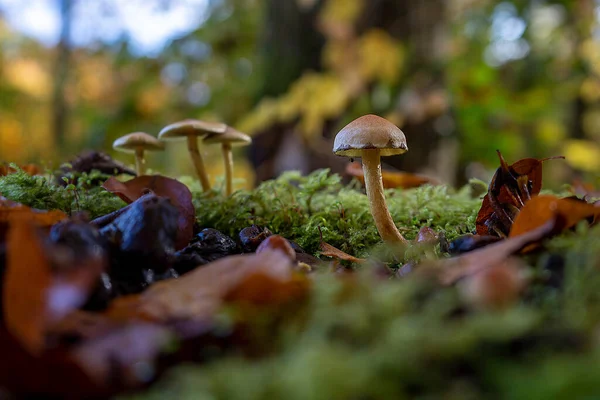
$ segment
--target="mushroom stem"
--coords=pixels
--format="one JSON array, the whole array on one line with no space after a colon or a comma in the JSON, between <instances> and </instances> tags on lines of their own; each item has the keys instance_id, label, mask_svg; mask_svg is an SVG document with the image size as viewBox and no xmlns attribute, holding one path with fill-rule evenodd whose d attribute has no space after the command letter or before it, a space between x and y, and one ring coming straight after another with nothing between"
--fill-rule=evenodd
<instances>
[{"instance_id":1,"label":"mushroom stem","mask_svg":"<svg viewBox=\"0 0 600 400\"><path fill-rule=\"evenodd\" d=\"M376 149L363 150L362 155L362 160L366 191L370 206L370 210L375 222L378 231L383 241L389 244L402 244L407 243L406 239L400 234L393 221L386 204L383 187L381 171L380 155L380 151Z\"/></svg>"},{"instance_id":2,"label":"mushroom stem","mask_svg":"<svg viewBox=\"0 0 600 400\"><path fill-rule=\"evenodd\" d=\"M145 174L146 167L146 163L144 155L144 150L138 147L135 151L135 163L137 176L141 176Z\"/></svg>"},{"instance_id":3,"label":"mushroom stem","mask_svg":"<svg viewBox=\"0 0 600 400\"><path fill-rule=\"evenodd\" d=\"M232 193L233 168L233 161L231 144L227 143L222 143L222 149L224 161L226 181L226 196L230 196Z\"/></svg>"},{"instance_id":4,"label":"mushroom stem","mask_svg":"<svg viewBox=\"0 0 600 400\"><path fill-rule=\"evenodd\" d=\"M187 138L188 149L198 176L200 180L202 187L203 191L209 191L211 188L207 173L206 172L202 157L199 151L196 136L188 135Z\"/></svg>"}]
</instances>

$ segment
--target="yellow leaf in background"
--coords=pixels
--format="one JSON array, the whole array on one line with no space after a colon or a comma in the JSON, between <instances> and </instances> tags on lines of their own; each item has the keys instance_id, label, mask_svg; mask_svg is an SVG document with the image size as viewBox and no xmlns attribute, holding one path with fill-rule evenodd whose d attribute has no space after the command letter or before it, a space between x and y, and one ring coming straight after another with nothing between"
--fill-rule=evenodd
<instances>
[{"instance_id":1,"label":"yellow leaf in background","mask_svg":"<svg viewBox=\"0 0 600 400\"><path fill-rule=\"evenodd\" d=\"M254 110L253 110L239 122L238 127L241 131L245 132L250 135L255 134L271 125L277 121L279 106L276 99L263 99Z\"/></svg>"},{"instance_id":2,"label":"yellow leaf in background","mask_svg":"<svg viewBox=\"0 0 600 400\"><path fill-rule=\"evenodd\" d=\"M585 171L594 172L600 170L600 147L592 141L571 139L566 142L564 149L566 160L573 168L579 169Z\"/></svg>"},{"instance_id":3,"label":"yellow leaf in background","mask_svg":"<svg viewBox=\"0 0 600 400\"><path fill-rule=\"evenodd\" d=\"M343 41L329 40L325 45L322 52L323 65L335 71L342 71L347 68L351 67L349 58L351 58L347 43Z\"/></svg>"},{"instance_id":4,"label":"yellow leaf in background","mask_svg":"<svg viewBox=\"0 0 600 400\"><path fill-rule=\"evenodd\" d=\"M165 100L169 98L169 90L166 86L162 85L155 85L144 90L139 94L136 105L136 109L143 115L150 116L154 114L160 110L165 105Z\"/></svg>"},{"instance_id":5,"label":"yellow leaf in background","mask_svg":"<svg viewBox=\"0 0 600 400\"><path fill-rule=\"evenodd\" d=\"M18 59L4 64L4 77L8 83L25 93L36 98L41 99L48 97L51 90L51 79L49 75L39 63L31 59Z\"/></svg>"},{"instance_id":6,"label":"yellow leaf in background","mask_svg":"<svg viewBox=\"0 0 600 400\"><path fill-rule=\"evenodd\" d=\"M352 25L358 18L363 9L363 0L328 0L325 4L320 14L321 21L325 24L337 24Z\"/></svg>"},{"instance_id":7,"label":"yellow leaf in background","mask_svg":"<svg viewBox=\"0 0 600 400\"><path fill-rule=\"evenodd\" d=\"M384 31L379 29L374 29L369 31L359 39L359 51L360 59L359 66L361 73L366 80L379 80L391 84L396 83L402 70L404 60L403 47Z\"/></svg>"},{"instance_id":8,"label":"yellow leaf in background","mask_svg":"<svg viewBox=\"0 0 600 400\"><path fill-rule=\"evenodd\" d=\"M564 125L563 125L557 121L550 119L542 119L537 123L535 133L536 138L542 142L546 145L550 147L554 147L558 146L563 142L567 135Z\"/></svg>"},{"instance_id":9,"label":"yellow leaf in background","mask_svg":"<svg viewBox=\"0 0 600 400\"><path fill-rule=\"evenodd\" d=\"M580 88L580 94L585 101L589 103L592 103L600 100L600 80L594 77L587 77L583 82Z\"/></svg>"},{"instance_id":10,"label":"yellow leaf in background","mask_svg":"<svg viewBox=\"0 0 600 400\"><path fill-rule=\"evenodd\" d=\"M3 116L0 120L0 159L20 160L23 155L24 143L23 128L20 122L8 116Z\"/></svg>"}]
</instances>

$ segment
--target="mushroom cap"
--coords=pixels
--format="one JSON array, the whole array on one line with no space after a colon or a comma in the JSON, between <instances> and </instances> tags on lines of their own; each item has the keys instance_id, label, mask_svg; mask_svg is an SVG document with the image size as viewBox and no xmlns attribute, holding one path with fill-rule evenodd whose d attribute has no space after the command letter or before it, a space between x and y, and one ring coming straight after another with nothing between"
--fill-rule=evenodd
<instances>
[{"instance_id":1,"label":"mushroom cap","mask_svg":"<svg viewBox=\"0 0 600 400\"><path fill-rule=\"evenodd\" d=\"M182 139L191 136L204 136L210 134L224 133L227 129L227 125L223 123L204 121L192 119L187 119L169 125L163 128L159 133L158 138L165 141Z\"/></svg>"},{"instance_id":2,"label":"mushroom cap","mask_svg":"<svg viewBox=\"0 0 600 400\"><path fill-rule=\"evenodd\" d=\"M224 133L216 133L210 134L203 139L203 143L208 144L215 144L228 143L231 145L235 145L242 146L250 144L253 140L249 136L233 128L228 126Z\"/></svg>"},{"instance_id":3,"label":"mushroom cap","mask_svg":"<svg viewBox=\"0 0 600 400\"><path fill-rule=\"evenodd\" d=\"M133 153L137 150L162 151L165 147L164 143L161 142L155 137L143 132L134 132L116 139L113 143L113 149L122 152L129 153Z\"/></svg>"},{"instance_id":4,"label":"mushroom cap","mask_svg":"<svg viewBox=\"0 0 600 400\"><path fill-rule=\"evenodd\" d=\"M375 115L370 114L361 117L351 122L342 129L335 137L333 151L336 155L350 157L360 157L363 150L376 149L380 150L380 156L390 156L405 153L408 149L404 133L397 127L393 124L385 119Z\"/></svg>"}]
</instances>

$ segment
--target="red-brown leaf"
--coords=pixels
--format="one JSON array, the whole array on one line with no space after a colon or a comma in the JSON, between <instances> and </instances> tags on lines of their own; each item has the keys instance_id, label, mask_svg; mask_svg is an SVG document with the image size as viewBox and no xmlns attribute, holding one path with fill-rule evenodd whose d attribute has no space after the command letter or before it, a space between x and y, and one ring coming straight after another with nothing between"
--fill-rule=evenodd
<instances>
[{"instance_id":1,"label":"red-brown leaf","mask_svg":"<svg viewBox=\"0 0 600 400\"><path fill-rule=\"evenodd\" d=\"M193 235L193 227L195 220L195 210L192 201L192 194L186 186L177 180L158 175L144 175L125 182L122 182L113 177L109 178L103 185L106 190L117 195L127 203L131 203L139 198L148 191L151 191L158 196L164 197L168 198L171 202L179 211L179 215L178 224L179 228L176 240L176 249L181 249L187 246Z\"/></svg>"},{"instance_id":2,"label":"red-brown leaf","mask_svg":"<svg viewBox=\"0 0 600 400\"><path fill-rule=\"evenodd\" d=\"M570 198L559 198L555 196L547 195L541 195L535 197L528 202L518 215L513 224L509 236L514 237L533 230L553 219L560 215L561 225L561 229L569 229L581 221L588 218L595 218L600 216L600 208L581 200Z\"/></svg>"},{"instance_id":3,"label":"red-brown leaf","mask_svg":"<svg viewBox=\"0 0 600 400\"><path fill-rule=\"evenodd\" d=\"M23 347L33 354L40 354L44 347L44 331L46 323L46 311L48 290L52 282L51 271L40 240L30 216L22 215L11 219L7 245L7 269L5 273L2 292L3 300L4 322L9 332L22 343Z\"/></svg>"}]
</instances>

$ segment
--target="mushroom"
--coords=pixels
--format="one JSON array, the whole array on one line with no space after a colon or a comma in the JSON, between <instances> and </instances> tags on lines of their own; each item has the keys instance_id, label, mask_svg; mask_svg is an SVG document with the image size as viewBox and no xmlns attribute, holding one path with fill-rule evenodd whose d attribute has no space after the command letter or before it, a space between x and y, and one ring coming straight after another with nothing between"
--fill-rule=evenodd
<instances>
[{"instance_id":1,"label":"mushroom","mask_svg":"<svg viewBox=\"0 0 600 400\"><path fill-rule=\"evenodd\" d=\"M252 140L249 136L228 126L224 133L216 133L208 135L204 138L203 143L208 144L221 144L224 159L226 179L226 195L230 196L232 192L233 166L232 147L234 145L241 146L245 146L250 144Z\"/></svg>"},{"instance_id":2,"label":"mushroom","mask_svg":"<svg viewBox=\"0 0 600 400\"><path fill-rule=\"evenodd\" d=\"M380 157L402 154L408 150L404 133L397 127L385 119L374 115L365 115L353 121L344 127L335 137L333 151L336 155L348 157L361 157L365 181L366 193L369 200L371 213L378 231L383 241L390 244L408 243L398 230L393 221L386 205L382 180Z\"/></svg>"},{"instance_id":3,"label":"mushroom","mask_svg":"<svg viewBox=\"0 0 600 400\"><path fill-rule=\"evenodd\" d=\"M158 138L165 141L174 140L187 139L187 144L190 155L204 191L209 191L211 188L207 173L200 153L198 147L197 138L211 134L224 134L227 128L227 124L213 122L209 122L191 119L187 119L182 121L171 124L163 128L159 133Z\"/></svg>"},{"instance_id":4,"label":"mushroom","mask_svg":"<svg viewBox=\"0 0 600 400\"><path fill-rule=\"evenodd\" d=\"M136 172L139 177L145 173L146 166L144 155L144 151L164 151L165 145L154 137L144 132L134 132L121 137L117 139L113 142L113 149L122 152L135 154Z\"/></svg>"}]
</instances>

